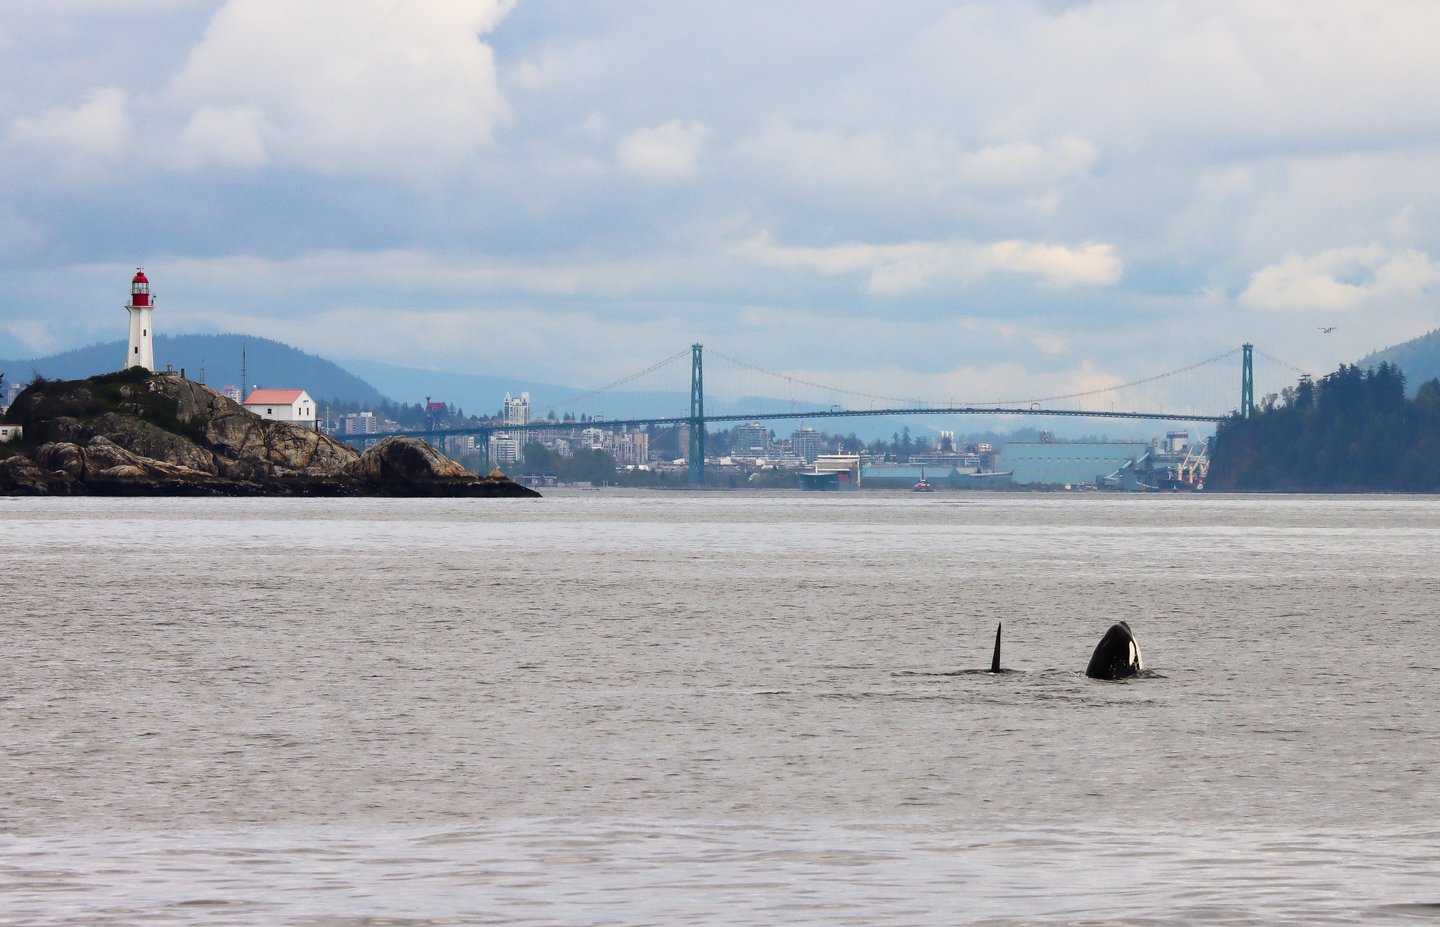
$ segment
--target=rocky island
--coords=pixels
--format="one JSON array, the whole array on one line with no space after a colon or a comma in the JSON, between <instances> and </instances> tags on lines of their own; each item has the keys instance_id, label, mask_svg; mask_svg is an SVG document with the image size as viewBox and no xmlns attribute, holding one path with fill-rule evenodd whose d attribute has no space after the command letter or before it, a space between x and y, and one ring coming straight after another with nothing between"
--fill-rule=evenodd
<instances>
[{"instance_id":1,"label":"rocky island","mask_svg":"<svg viewBox=\"0 0 1440 927\"><path fill-rule=\"evenodd\" d=\"M174 373L153 373L137 366L126 371L70 381L36 380L19 395L0 421L24 428L20 438L0 445L0 495L532 497L540 495L496 472L484 477L465 469L419 439L389 436L362 453L326 435L292 423L262 419L227 397Z\"/></svg>"}]
</instances>

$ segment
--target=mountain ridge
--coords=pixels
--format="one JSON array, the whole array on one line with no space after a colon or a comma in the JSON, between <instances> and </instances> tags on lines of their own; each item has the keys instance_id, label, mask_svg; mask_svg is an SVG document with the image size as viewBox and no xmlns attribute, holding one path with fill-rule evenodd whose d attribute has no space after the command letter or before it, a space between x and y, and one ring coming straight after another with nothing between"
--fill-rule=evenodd
<instances>
[{"instance_id":1,"label":"mountain ridge","mask_svg":"<svg viewBox=\"0 0 1440 927\"><path fill-rule=\"evenodd\" d=\"M373 405L389 398L376 387L335 362L272 339L238 334L190 334L155 336L157 367L183 370L194 381L216 386L240 385L242 349L245 355L246 378L250 381L244 392L259 385L277 388L304 388L315 400L344 399ZM114 360L124 357L126 342L115 340L30 359L0 359L0 372L5 372L7 382L27 382L35 375L57 380L75 380L117 371Z\"/></svg>"},{"instance_id":2,"label":"mountain ridge","mask_svg":"<svg viewBox=\"0 0 1440 927\"><path fill-rule=\"evenodd\" d=\"M1440 329L1435 329L1410 340L1371 353L1360 359L1355 365L1363 370L1374 367L1387 362L1399 367L1406 377L1407 390L1411 396L1415 395L1422 384L1440 376Z\"/></svg>"}]
</instances>

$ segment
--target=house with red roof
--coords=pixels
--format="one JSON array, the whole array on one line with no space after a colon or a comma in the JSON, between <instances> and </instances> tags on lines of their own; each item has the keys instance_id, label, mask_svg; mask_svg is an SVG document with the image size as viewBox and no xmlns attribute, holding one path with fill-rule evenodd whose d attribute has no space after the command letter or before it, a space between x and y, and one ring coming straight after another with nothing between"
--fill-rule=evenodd
<instances>
[{"instance_id":1,"label":"house with red roof","mask_svg":"<svg viewBox=\"0 0 1440 927\"><path fill-rule=\"evenodd\" d=\"M305 390L283 389L265 389L255 388L242 404L248 411L267 419L314 425L316 418L315 403Z\"/></svg>"}]
</instances>

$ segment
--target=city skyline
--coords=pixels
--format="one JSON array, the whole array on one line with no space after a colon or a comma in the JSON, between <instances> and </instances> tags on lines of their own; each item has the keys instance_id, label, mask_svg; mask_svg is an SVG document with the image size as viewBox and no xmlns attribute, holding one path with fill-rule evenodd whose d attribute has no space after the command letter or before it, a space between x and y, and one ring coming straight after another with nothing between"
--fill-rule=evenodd
<instances>
[{"instance_id":1,"label":"city skyline","mask_svg":"<svg viewBox=\"0 0 1440 927\"><path fill-rule=\"evenodd\" d=\"M1440 97L1425 38L1440 25L1440 12L1424 4L1295 3L1266 6L1090 3L852 5L838 17L822 4L682 9L669 4L434 3L417 10L382 3L148 2L18 4L0 25L0 168L20 182L0 194L0 357L35 356L112 338L123 324L124 281L142 264L154 280L159 333L240 331L336 356L463 372L478 369L582 386L600 385L697 341L799 377L918 397L1065 393L1167 370L1248 341L1315 373L1440 326L1435 108Z\"/></svg>"}]
</instances>

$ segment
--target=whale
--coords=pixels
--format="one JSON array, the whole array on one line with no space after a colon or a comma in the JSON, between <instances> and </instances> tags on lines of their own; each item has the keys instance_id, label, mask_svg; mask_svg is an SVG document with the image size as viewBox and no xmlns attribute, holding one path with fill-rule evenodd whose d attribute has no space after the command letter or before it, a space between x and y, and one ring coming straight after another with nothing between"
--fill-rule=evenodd
<instances>
[{"instance_id":1,"label":"whale","mask_svg":"<svg viewBox=\"0 0 1440 927\"><path fill-rule=\"evenodd\" d=\"M1097 645L1085 672L1088 677L1107 680L1121 679L1136 676L1144 669L1141 651L1127 622L1119 621L1108 629Z\"/></svg>"},{"instance_id":2,"label":"whale","mask_svg":"<svg viewBox=\"0 0 1440 927\"><path fill-rule=\"evenodd\" d=\"M991 662L988 668L963 669L938 672L899 671L892 674L898 676L961 676L974 674L997 675L1005 675L1019 673L1023 671L1001 667L1001 650L1003 622L997 624Z\"/></svg>"}]
</instances>

